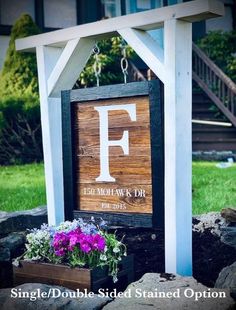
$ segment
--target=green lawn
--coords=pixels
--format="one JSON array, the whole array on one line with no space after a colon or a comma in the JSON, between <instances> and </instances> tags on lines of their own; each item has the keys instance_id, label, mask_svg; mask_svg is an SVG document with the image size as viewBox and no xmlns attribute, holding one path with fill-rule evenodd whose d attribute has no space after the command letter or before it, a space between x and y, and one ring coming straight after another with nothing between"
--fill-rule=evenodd
<instances>
[{"instance_id":1,"label":"green lawn","mask_svg":"<svg viewBox=\"0 0 236 310\"><path fill-rule=\"evenodd\" d=\"M209 162L193 162L193 214L199 214L212 211L218 211L227 205L236 206L236 164L229 168L225 169L220 169L215 167L215 163ZM0 167L0 210L7 211L26 210L46 203L45 192L45 186L43 164L29 164L31 165Z\"/></svg>"},{"instance_id":2,"label":"green lawn","mask_svg":"<svg viewBox=\"0 0 236 310\"><path fill-rule=\"evenodd\" d=\"M220 211L223 207L228 206L232 206L236 207L236 164L229 168L221 169L214 167L216 163L212 162L193 162L193 214L201 214L206 212L215 211Z\"/></svg>"},{"instance_id":3,"label":"green lawn","mask_svg":"<svg viewBox=\"0 0 236 310\"><path fill-rule=\"evenodd\" d=\"M37 206L46 204L45 186L44 175L44 171L43 164L28 164L30 165L14 166L0 166L0 211L11 211L32 209L32 208Z\"/></svg>"}]
</instances>

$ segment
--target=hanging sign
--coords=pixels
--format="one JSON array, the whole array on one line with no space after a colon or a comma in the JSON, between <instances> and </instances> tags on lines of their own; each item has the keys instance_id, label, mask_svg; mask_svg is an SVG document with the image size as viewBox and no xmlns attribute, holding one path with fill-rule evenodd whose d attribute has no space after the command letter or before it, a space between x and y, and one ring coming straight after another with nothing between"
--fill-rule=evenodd
<instances>
[{"instance_id":1,"label":"hanging sign","mask_svg":"<svg viewBox=\"0 0 236 310\"><path fill-rule=\"evenodd\" d=\"M63 92L62 101L63 147L64 180L65 198L65 212L68 218L83 216L99 216L114 224L124 224L134 226L151 226L161 224L163 220L163 194L164 190L163 177L163 131L161 93L160 81L153 82L141 82L68 91Z\"/></svg>"}]
</instances>

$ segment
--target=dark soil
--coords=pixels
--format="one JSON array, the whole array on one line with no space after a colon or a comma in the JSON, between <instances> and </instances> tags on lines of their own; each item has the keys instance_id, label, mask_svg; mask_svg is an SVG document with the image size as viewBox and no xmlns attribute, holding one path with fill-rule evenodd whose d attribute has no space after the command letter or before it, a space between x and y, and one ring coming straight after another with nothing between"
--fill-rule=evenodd
<instances>
[{"instance_id":1,"label":"dark soil","mask_svg":"<svg viewBox=\"0 0 236 310\"><path fill-rule=\"evenodd\" d=\"M211 233L209 229L205 229L204 233L193 232L193 274L194 278L205 285L209 287L213 287L218 276L221 270L225 267L231 264L236 261L236 249L221 242L219 237Z\"/></svg>"},{"instance_id":2,"label":"dark soil","mask_svg":"<svg viewBox=\"0 0 236 310\"><path fill-rule=\"evenodd\" d=\"M219 237L211 233L210 229L205 229L203 233L193 231L193 276L196 280L209 287L213 287L220 271L225 267L232 264L236 259L236 249L221 242ZM111 231L117 230L117 234L120 238L125 235L124 242L127 246L128 250L128 254L134 254L134 270L135 280L138 280L143 274L152 272L157 273L162 273L165 271L164 248L164 231L159 229L137 228L116 228ZM193 219L193 223L196 224L197 219Z\"/></svg>"}]
</instances>

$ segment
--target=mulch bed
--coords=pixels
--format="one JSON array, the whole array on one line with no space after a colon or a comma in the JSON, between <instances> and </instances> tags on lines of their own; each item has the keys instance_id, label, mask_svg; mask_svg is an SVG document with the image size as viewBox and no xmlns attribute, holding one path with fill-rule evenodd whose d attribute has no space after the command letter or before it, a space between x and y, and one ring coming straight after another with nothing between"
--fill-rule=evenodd
<instances>
[{"instance_id":1,"label":"mulch bed","mask_svg":"<svg viewBox=\"0 0 236 310\"><path fill-rule=\"evenodd\" d=\"M210 229L205 229L204 232L199 232L193 231L193 276L196 280L209 287L213 287L220 271L225 267L232 264L236 259L236 249L221 242L219 237L211 233ZM117 230L115 231L120 238L125 235L124 242L127 246L128 250L128 254L135 254L134 264L135 280L137 280L144 274L148 272L163 273L165 269L164 254L164 231L159 229L137 228L116 228L111 231ZM193 219L195 225L197 220Z\"/></svg>"},{"instance_id":2,"label":"mulch bed","mask_svg":"<svg viewBox=\"0 0 236 310\"><path fill-rule=\"evenodd\" d=\"M236 249L221 242L219 237L211 233L210 229L205 229L203 233L193 232L193 275L195 279L207 286L213 287L218 276L221 270L225 267L231 264L236 261Z\"/></svg>"}]
</instances>

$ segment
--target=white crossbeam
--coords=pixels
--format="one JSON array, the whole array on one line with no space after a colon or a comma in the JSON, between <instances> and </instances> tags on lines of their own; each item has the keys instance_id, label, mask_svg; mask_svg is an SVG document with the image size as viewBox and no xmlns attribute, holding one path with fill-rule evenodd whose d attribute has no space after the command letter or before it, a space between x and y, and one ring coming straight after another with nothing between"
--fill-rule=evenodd
<instances>
[{"instance_id":1,"label":"white crossbeam","mask_svg":"<svg viewBox=\"0 0 236 310\"><path fill-rule=\"evenodd\" d=\"M165 78L164 61L164 51L154 39L145 31L128 28L129 29L123 29L118 31L119 33L127 42L147 65L147 66L152 68L152 70L158 77L163 83Z\"/></svg>"},{"instance_id":2,"label":"white crossbeam","mask_svg":"<svg viewBox=\"0 0 236 310\"><path fill-rule=\"evenodd\" d=\"M77 38L79 39L70 40L65 47L51 74L48 79L48 96L53 97L60 97L61 89L71 89L78 78L85 65L91 54L95 41L92 39L85 39ZM77 60L79 54L80 60L81 61L77 62Z\"/></svg>"},{"instance_id":3,"label":"white crossbeam","mask_svg":"<svg viewBox=\"0 0 236 310\"><path fill-rule=\"evenodd\" d=\"M178 4L138 13L104 20L98 22L90 23L46 33L28 37L16 40L16 50L26 50L24 51L35 49L36 46L45 45L51 45L64 46L70 40L79 38L96 37L107 35L114 35L119 30L126 28L134 28L144 30L150 30L162 27L165 20L168 20L173 18L190 22L198 21L209 18L213 18L224 14L224 6L222 2L215 0L197 0L179 4Z\"/></svg>"}]
</instances>

